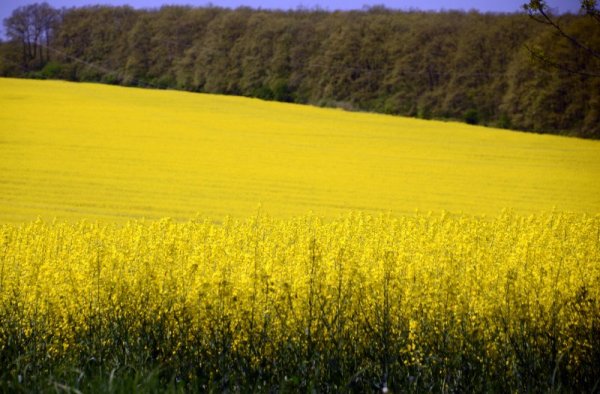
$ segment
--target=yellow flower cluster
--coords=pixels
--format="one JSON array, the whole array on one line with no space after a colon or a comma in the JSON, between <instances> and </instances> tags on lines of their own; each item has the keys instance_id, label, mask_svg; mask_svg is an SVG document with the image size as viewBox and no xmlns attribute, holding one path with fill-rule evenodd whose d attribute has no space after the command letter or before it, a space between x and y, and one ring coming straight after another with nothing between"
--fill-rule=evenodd
<instances>
[{"instance_id":1,"label":"yellow flower cluster","mask_svg":"<svg viewBox=\"0 0 600 394\"><path fill-rule=\"evenodd\" d=\"M259 214L245 220L226 219L219 223L198 219L183 223L167 219L156 221L132 221L124 225L35 221L24 225L0 224L0 352L6 361L8 352L21 354L27 350L48 360L115 357L142 352L148 360L173 365L184 359L198 366L216 360L209 373L219 373L219 364L227 354L243 359L248 370L265 371L287 358L297 366L304 360L312 365L337 359L341 375L357 378L364 369L383 376L406 367L412 382L422 374L439 372L442 380L454 361L460 365L488 365L486 372L510 380L534 363L531 357L552 362L550 372L564 369L572 381L589 377L585 369L598 354L596 335L600 318L600 216L558 213L523 216L505 212L493 218L456 215L371 216L355 212L328 222L311 216L280 220Z\"/></svg>"}]
</instances>

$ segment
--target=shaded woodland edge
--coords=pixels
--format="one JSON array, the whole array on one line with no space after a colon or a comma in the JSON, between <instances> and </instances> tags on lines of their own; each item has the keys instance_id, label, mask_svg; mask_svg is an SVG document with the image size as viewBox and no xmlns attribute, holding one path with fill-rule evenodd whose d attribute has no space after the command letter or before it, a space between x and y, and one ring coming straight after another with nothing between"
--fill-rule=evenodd
<instances>
[{"instance_id":1,"label":"shaded woodland edge","mask_svg":"<svg viewBox=\"0 0 600 394\"><path fill-rule=\"evenodd\" d=\"M233 10L214 7L199 8L168 6L153 10L138 10L128 7L97 6L56 10L37 3L52 14L38 32L26 30L21 35L9 34L10 40L0 44L0 76L60 79L246 96L264 99L425 118L460 120L470 123L534 132L569 135L587 138L600 138L600 78L593 73L600 68L599 59L575 48L555 31L523 14L483 14L475 12L402 12L376 7L361 11L329 12L318 10L270 11L241 8ZM593 48L600 48L600 24L584 15L563 15L556 18L565 31ZM564 66L554 67L536 57L535 52ZM3 24L15 23L16 10Z\"/></svg>"}]
</instances>

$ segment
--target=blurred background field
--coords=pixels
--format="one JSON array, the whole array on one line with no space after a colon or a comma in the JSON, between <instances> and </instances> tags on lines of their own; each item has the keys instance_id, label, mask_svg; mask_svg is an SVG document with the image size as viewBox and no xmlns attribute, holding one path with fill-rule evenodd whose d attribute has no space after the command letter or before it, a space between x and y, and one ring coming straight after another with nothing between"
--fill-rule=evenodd
<instances>
[{"instance_id":1,"label":"blurred background field","mask_svg":"<svg viewBox=\"0 0 600 394\"><path fill-rule=\"evenodd\" d=\"M331 218L350 210L403 214L421 210L460 212L471 214L496 214L506 207L525 214L549 209L594 213L600 209L600 142L572 138L505 131L449 122L429 121L263 101L255 99L62 82L0 79L0 221L19 222L40 218L122 220L142 217L187 219L198 215L219 219L227 215L245 217L254 213L260 203L264 211L279 218L312 213Z\"/></svg>"}]
</instances>

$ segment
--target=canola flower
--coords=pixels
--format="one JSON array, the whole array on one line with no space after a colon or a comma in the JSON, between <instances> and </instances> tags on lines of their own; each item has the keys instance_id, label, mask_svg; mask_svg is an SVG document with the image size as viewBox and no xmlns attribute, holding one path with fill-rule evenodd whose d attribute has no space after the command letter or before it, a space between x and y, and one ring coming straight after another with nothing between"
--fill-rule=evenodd
<instances>
[{"instance_id":1,"label":"canola flower","mask_svg":"<svg viewBox=\"0 0 600 394\"><path fill-rule=\"evenodd\" d=\"M0 185L0 392L41 391L307 392L540 391L597 391L600 386L600 199L600 146L598 142L487 129L460 124L330 110L241 98L49 81L0 80ZM193 216L197 211L214 218L231 215L219 223ZM274 216L252 213L258 201ZM416 208L436 210L434 214L406 214ZM289 217L312 209L316 216ZM515 212L497 213L503 206L514 206ZM467 214L440 213L442 208ZM376 215L382 209L396 214Z\"/></svg>"},{"instance_id":2,"label":"canola flower","mask_svg":"<svg viewBox=\"0 0 600 394\"><path fill-rule=\"evenodd\" d=\"M267 391L271 390L364 391L468 391L597 390L600 359L600 215L553 212L528 216L505 212L493 217L441 214L399 216L352 213L328 221L312 215L283 220L259 213L246 219L225 218L220 224L200 218L181 223L170 219L109 224L88 221L70 222L58 221L0 225L0 361L4 388L13 389L43 376L85 390L85 371L112 374L149 365L159 367L161 382L178 382L185 391Z\"/></svg>"}]
</instances>

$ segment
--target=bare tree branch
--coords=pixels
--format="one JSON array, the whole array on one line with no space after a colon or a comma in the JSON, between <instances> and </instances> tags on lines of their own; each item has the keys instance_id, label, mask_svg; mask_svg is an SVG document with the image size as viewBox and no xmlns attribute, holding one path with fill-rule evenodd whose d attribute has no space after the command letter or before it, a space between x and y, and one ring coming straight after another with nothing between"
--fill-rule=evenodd
<instances>
[{"instance_id":1,"label":"bare tree branch","mask_svg":"<svg viewBox=\"0 0 600 394\"><path fill-rule=\"evenodd\" d=\"M588 72L574 69L563 63L549 59L548 57L536 50L527 45L524 46L533 57L546 65L556 69L562 70L571 74L579 75L594 78L600 77L600 73L592 72Z\"/></svg>"},{"instance_id":2,"label":"bare tree branch","mask_svg":"<svg viewBox=\"0 0 600 394\"><path fill-rule=\"evenodd\" d=\"M600 52L584 44L579 40L564 31L558 23L551 16L546 2L542 0L533 0L529 3L524 5L525 11L526 10L531 18L537 22L551 26L563 37L569 41L572 45L587 52L591 55L599 59L600 59ZM587 14L597 18L599 17L598 12L595 7L595 0L583 0L581 7Z\"/></svg>"},{"instance_id":3,"label":"bare tree branch","mask_svg":"<svg viewBox=\"0 0 600 394\"><path fill-rule=\"evenodd\" d=\"M564 71L571 74L594 78L600 77L600 69L592 66L594 59L600 59L600 50L591 46L572 34L570 34L559 24L559 20L553 16L545 0L531 0L523 5L523 9L527 12L530 18L536 22L546 26L553 30L556 34L567 42L581 54L586 56L588 61L585 65L580 66L574 65L570 65L566 62L554 59L549 55L543 51L534 48L528 45L524 45L526 49L534 59L549 67ZM582 13L590 17L595 21L600 22L600 13L597 7L597 0L581 0L580 7Z\"/></svg>"}]
</instances>

